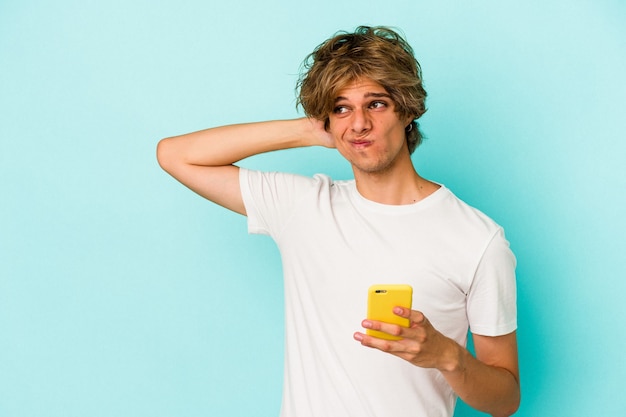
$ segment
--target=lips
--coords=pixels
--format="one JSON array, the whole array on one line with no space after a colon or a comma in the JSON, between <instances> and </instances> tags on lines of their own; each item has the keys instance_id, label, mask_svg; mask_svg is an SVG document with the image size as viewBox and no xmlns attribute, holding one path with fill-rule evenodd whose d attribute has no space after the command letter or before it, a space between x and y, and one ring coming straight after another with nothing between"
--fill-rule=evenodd
<instances>
[{"instance_id":1,"label":"lips","mask_svg":"<svg viewBox=\"0 0 626 417\"><path fill-rule=\"evenodd\" d=\"M366 148L372 144L372 141L364 140L354 140L349 143L354 147L358 149Z\"/></svg>"}]
</instances>

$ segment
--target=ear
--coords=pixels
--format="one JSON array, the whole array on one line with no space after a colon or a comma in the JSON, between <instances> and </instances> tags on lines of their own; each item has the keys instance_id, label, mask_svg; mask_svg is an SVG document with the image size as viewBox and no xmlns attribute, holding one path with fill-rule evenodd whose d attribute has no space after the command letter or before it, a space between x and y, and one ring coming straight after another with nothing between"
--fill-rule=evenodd
<instances>
[{"instance_id":1,"label":"ear","mask_svg":"<svg viewBox=\"0 0 626 417\"><path fill-rule=\"evenodd\" d=\"M415 116L412 114L410 114L399 111L397 115L399 120L403 122L405 127L409 125L414 119L415 121Z\"/></svg>"},{"instance_id":2,"label":"ear","mask_svg":"<svg viewBox=\"0 0 626 417\"><path fill-rule=\"evenodd\" d=\"M324 121L324 128L326 132L329 132L330 130L330 117L327 116Z\"/></svg>"}]
</instances>

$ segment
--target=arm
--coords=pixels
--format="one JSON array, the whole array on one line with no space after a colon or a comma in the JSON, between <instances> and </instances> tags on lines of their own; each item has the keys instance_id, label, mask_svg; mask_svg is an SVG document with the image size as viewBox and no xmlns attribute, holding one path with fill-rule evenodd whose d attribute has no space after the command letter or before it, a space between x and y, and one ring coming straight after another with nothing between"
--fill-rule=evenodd
<instances>
[{"instance_id":1,"label":"arm","mask_svg":"<svg viewBox=\"0 0 626 417\"><path fill-rule=\"evenodd\" d=\"M513 414L520 405L520 391L516 336L515 332L503 336L491 337L474 335L476 359L466 349L436 330L422 313L397 306L393 311L398 315L410 319L411 323L410 328L374 321L364 320L363 327L383 331L387 333L403 337L400 341L391 341L380 339L360 333L354 335L355 339L365 346L393 354L417 366L438 369L453 389L468 405L494 416L508 416Z\"/></svg>"},{"instance_id":2,"label":"arm","mask_svg":"<svg viewBox=\"0 0 626 417\"><path fill-rule=\"evenodd\" d=\"M239 169L232 164L247 157L266 152L297 147L318 145L330 147L334 146L329 134L323 130L323 122L305 118L290 120L262 122L219 127L164 139L159 142L157 149L157 158L161 167L180 182L198 194L237 213L246 214L241 195L239 183Z\"/></svg>"}]
</instances>

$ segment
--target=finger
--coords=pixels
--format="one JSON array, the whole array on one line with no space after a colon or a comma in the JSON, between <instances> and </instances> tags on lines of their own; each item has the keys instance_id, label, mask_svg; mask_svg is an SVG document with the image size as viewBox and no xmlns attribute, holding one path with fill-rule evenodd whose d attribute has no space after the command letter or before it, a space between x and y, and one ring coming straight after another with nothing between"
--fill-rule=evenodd
<instances>
[{"instance_id":1,"label":"finger","mask_svg":"<svg viewBox=\"0 0 626 417\"><path fill-rule=\"evenodd\" d=\"M427 320L424 314L421 311L413 310L405 307L397 306L393 308L393 313L401 317L408 318L411 323L420 324L426 324Z\"/></svg>"},{"instance_id":2,"label":"finger","mask_svg":"<svg viewBox=\"0 0 626 417\"><path fill-rule=\"evenodd\" d=\"M400 306L397 306L393 308L393 313L399 316L406 318L410 318L411 312L412 311L408 308Z\"/></svg>"},{"instance_id":3,"label":"finger","mask_svg":"<svg viewBox=\"0 0 626 417\"><path fill-rule=\"evenodd\" d=\"M416 310L412 310L410 313L409 317L410 321L410 326L411 328L427 326L429 322L428 321L425 315L421 312Z\"/></svg>"},{"instance_id":4,"label":"finger","mask_svg":"<svg viewBox=\"0 0 626 417\"><path fill-rule=\"evenodd\" d=\"M360 342L362 346L377 349L386 352L393 353L394 347L397 343L393 341L385 339L378 338L364 333L357 332L352 336L356 341Z\"/></svg>"},{"instance_id":5,"label":"finger","mask_svg":"<svg viewBox=\"0 0 626 417\"><path fill-rule=\"evenodd\" d=\"M368 319L362 321L362 326L366 329L384 333L384 335L380 334L374 334L368 333L369 336L375 336L378 338L385 338L387 335L396 340L403 337L403 331L408 328L395 324L372 320L366 320Z\"/></svg>"}]
</instances>

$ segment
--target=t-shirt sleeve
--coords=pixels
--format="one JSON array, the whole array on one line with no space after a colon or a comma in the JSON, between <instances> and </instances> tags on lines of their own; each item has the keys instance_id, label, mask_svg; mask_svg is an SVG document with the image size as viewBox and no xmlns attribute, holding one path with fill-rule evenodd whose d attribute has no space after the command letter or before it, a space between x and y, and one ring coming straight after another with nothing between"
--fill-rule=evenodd
<instances>
[{"instance_id":1,"label":"t-shirt sleeve","mask_svg":"<svg viewBox=\"0 0 626 417\"><path fill-rule=\"evenodd\" d=\"M248 219L248 232L252 234L264 234L276 237L293 214L303 195L310 190L314 182L312 178L280 172L262 172L241 168L239 176L241 192Z\"/></svg>"},{"instance_id":2,"label":"t-shirt sleeve","mask_svg":"<svg viewBox=\"0 0 626 417\"><path fill-rule=\"evenodd\" d=\"M502 229L498 229L485 250L479 264L468 296L467 311L471 333L487 336L496 336L503 335L513 332L517 327L516 280L515 274L516 260Z\"/></svg>"}]
</instances>

